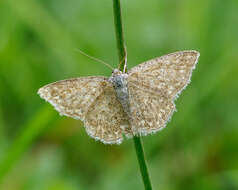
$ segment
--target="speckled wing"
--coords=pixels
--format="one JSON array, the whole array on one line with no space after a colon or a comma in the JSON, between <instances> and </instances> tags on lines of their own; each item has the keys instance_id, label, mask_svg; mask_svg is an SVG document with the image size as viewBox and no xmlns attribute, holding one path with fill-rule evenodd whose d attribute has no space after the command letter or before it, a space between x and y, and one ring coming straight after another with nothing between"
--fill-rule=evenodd
<instances>
[{"instance_id":1,"label":"speckled wing","mask_svg":"<svg viewBox=\"0 0 238 190\"><path fill-rule=\"evenodd\" d=\"M175 109L174 101L182 90L186 87L190 80L192 72L198 60L199 52L190 50L192 51L183 51L177 52L153 59L143 63L129 70L128 75L128 86L131 116L132 122L131 120L133 134L140 135L144 135L152 133L164 128L171 117Z\"/></svg>"},{"instance_id":2,"label":"speckled wing","mask_svg":"<svg viewBox=\"0 0 238 190\"><path fill-rule=\"evenodd\" d=\"M84 77L78 78L59 81L45 86L39 89L38 94L44 99L54 106L55 109L62 115L82 120L84 122L87 133L92 137L105 143L121 143L122 139L122 132L127 133L129 126L126 114L125 114L121 105L118 101L112 85L106 77L97 76L99 77Z\"/></svg>"}]
</instances>

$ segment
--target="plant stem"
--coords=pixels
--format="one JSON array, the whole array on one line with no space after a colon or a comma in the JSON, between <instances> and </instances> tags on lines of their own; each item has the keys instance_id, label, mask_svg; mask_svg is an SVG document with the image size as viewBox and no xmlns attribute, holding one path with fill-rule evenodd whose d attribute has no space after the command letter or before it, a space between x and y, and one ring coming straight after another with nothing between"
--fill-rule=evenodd
<instances>
[{"instance_id":1,"label":"plant stem","mask_svg":"<svg viewBox=\"0 0 238 190\"><path fill-rule=\"evenodd\" d=\"M143 179L145 190L152 190L151 180L150 182L150 180L148 171L144 155L144 153L140 137L138 136L134 136L133 138L137 156L140 167L141 174Z\"/></svg>"},{"instance_id":2,"label":"plant stem","mask_svg":"<svg viewBox=\"0 0 238 190\"><path fill-rule=\"evenodd\" d=\"M120 0L113 0L114 19L115 27L115 31L116 35L118 52L119 58L119 67L122 72L126 63L126 51L124 39L122 23L121 15L121 11ZM136 151L137 158L139 163L141 174L142 176L145 189L146 190L152 190L151 182L149 176L148 170L146 164L144 153L140 137L138 136L134 136L133 138Z\"/></svg>"},{"instance_id":3,"label":"plant stem","mask_svg":"<svg viewBox=\"0 0 238 190\"><path fill-rule=\"evenodd\" d=\"M124 67L124 66L126 63L126 58L125 60L126 53L126 49L124 39L123 29L122 25L121 12L120 0L113 0L114 19L115 29L115 30L117 42L118 53L120 70L123 71Z\"/></svg>"}]
</instances>

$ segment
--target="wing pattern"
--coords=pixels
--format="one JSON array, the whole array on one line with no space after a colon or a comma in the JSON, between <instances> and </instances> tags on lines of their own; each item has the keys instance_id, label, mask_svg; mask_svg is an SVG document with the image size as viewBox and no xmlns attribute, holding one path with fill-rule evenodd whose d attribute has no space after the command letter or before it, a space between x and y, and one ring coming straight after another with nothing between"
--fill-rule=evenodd
<instances>
[{"instance_id":1,"label":"wing pattern","mask_svg":"<svg viewBox=\"0 0 238 190\"><path fill-rule=\"evenodd\" d=\"M79 119L83 121L87 132L90 136L105 143L122 143L124 133L128 138L132 135L146 135L157 131L165 127L175 110L175 106L174 101L179 94L187 85L190 81L191 75L199 57L199 53L195 51L180 51L150 60L139 65L129 70L127 79L129 98L130 115L126 114L117 98L115 90L111 82L108 81L108 78L100 76L87 77L83 77L55 82L40 88L38 92L40 96L54 106L55 109L61 114L75 119Z\"/></svg>"},{"instance_id":2,"label":"wing pattern","mask_svg":"<svg viewBox=\"0 0 238 190\"><path fill-rule=\"evenodd\" d=\"M86 130L88 134L92 137L105 143L121 143L122 139L122 132L126 133L130 133L129 126L127 116L124 112L122 107L116 98L116 95L112 85L106 77L83 77L72 79L59 81L45 86L39 89L38 94L44 99L53 105L56 110L62 115L63 115L84 121Z\"/></svg>"},{"instance_id":3,"label":"wing pattern","mask_svg":"<svg viewBox=\"0 0 238 190\"><path fill-rule=\"evenodd\" d=\"M140 134L144 135L155 132L165 127L166 124L175 110L174 101L179 94L187 85L190 81L192 71L195 67L199 56L199 53L195 51L182 51L170 54L157 58L151 60L143 63L129 70L128 75L128 87L129 91L131 114L132 122L132 128L133 134Z\"/></svg>"}]
</instances>

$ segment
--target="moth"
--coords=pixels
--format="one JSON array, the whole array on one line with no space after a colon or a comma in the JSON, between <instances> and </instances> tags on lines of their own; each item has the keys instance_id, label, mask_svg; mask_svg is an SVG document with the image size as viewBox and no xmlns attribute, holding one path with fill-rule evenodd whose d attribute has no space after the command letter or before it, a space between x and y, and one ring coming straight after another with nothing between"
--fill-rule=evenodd
<instances>
[{"instance_id":1,"label":"moth","mask_svg":"<svg viewBox=\"0 0 238 190\"><path fill-rule=\"evenodd\" d=\"M189 84L192 72L195 67L199 57L199 52L192 50L181 51L162 56L142 63L134 67L127 72L122 72L117 69L113 70L111 77L97 76L82 77L64 80L49 84L39 89L38 94L44 99L54 106L55 109L62 115L83 121L87 133L95 139L107 144L120 144L123 140L123 136L130 137L135 135L142 136L157 132L165 127L175 110L175 106L174 101L185 87Z\"/></svg>"}]
</instances>

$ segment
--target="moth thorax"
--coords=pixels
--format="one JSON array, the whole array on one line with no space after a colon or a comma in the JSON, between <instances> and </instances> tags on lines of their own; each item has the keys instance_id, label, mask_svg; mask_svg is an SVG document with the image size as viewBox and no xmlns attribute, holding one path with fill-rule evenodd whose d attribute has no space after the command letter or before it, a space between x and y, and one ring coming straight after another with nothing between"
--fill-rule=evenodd
<instances>
[{"instance_id":1,"label":"moth thorax","mask_svg":"<svg viewBox=\"0 0 238 190\"><path fill-rule=\"evenodd\" d=\"M129 96L127 82L128 75L124 73L122 74L115 75L115 74L110 77L109 81L112 82L114 88L116 93L117 98L121 104L124 110L127 114L129 117Z\"/></svg>"},{"instance_id":2,"label":"moth thorax","mask_svg":"<svg viewBox=\"0 0 238 190\"><path fill-rule=\"evenodd\" d=\"M127 89L127 74L119 74L121 75L117 75L111 76L109 80L111 81L115 89L119 89L124 88L126 87Z\"/></svg>"}]
</instances>

